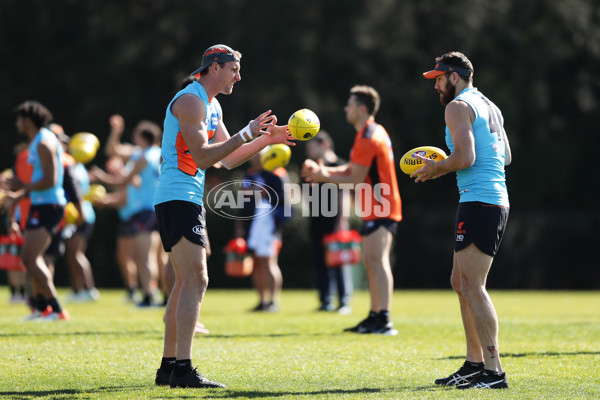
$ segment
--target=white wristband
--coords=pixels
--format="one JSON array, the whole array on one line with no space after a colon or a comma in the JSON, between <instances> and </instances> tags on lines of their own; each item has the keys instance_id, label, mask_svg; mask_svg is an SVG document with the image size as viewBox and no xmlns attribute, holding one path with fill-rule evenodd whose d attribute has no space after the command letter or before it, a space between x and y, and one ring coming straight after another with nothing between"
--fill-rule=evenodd
<instances>
[{"instance_id":1,"label":"white wristband","mask_svg":"<svg viewBox=\"0 0 600 400\"><path fill-rule=\"evenodd\" d=\"M238 133L240 136L244 141L245 142L247 142L252 139L252 135L249 124L240 131Z\"/></svg>"}]
</instances>

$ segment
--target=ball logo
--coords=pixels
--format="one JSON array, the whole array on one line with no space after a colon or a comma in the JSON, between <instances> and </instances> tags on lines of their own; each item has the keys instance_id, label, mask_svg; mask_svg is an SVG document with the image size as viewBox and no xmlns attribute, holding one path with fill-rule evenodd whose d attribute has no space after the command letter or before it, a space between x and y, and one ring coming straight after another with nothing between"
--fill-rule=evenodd
<instances>
[{"instance_id":1,"label":"ball logo","mask_svg":"<svg viewBox=\"0 0 600 400\"><path fill-rule=\"evenodd\" d=\"M410 156L413 158L417 158L416 156L426 157L427 152L422 150L420 151L415 152Z\"/></svg>"},{"instance_id":2,"label":"ball logo","mask_svg":"<svg viewBox=\"0 0 600 400\"><path fill-rule=\"evenodd\" d=\"M310 138L312 135L312 133L310 132L306 132L303 136L303 138Z\"/></svg>"},{"instance_id":3,"label":"ball logo","mask_svg":"<svg viewBox=\"0 0 600 400\"><path fill-rule=\"evenodd\" d=\"M196 235L201 235L203 229L201 225L197 225L192 228L193 233L198 234Z\"/></svg>"}]
</instances>

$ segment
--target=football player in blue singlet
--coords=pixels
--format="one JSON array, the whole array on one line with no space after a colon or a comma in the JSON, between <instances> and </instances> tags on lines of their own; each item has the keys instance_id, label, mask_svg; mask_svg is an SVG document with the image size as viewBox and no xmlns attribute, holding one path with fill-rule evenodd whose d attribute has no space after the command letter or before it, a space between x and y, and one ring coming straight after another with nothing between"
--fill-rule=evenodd
<instances>
[{"instance_id":1,"label":"football player in blue singlet","mask_svg":"<svg viewBox=\"0 0 600 400\"><path fill-rule=\"evenodd\" d=\"M508 389L508 382L501 366L498 341L498 317L486 289L487 277L505 229L509 211L509 204L504 169L511 161L511 151L503 125L504 121L499 108L473 86L473 66L466 56L459 52L449 52L437 58L435 68L423 74L428 79L435 79L435 89L440 95L440 102L445 105L446 141L451 153L447 159L436 162L422 158L424 166L411 175L419 182L435 179L449 172L456 172L457 183L460 197L456 221L455 249L451 283L458 295L467 344L466 361L459 370L446 378L437 379L435 383L441 385L456 385L458 389L479 388Z\"/></svg>"},{"instance_id":2,"label":"football player in blue singlet","mask_svg":"<svg viewBox=\"0 0 600 400\"><path fill-rule=\"evenodd\" d=\"M108 157L118 156L125 163L122 175L107 174L99 168L93 168L91 172L99 180L104 183L125 188L125 193L116 192L117 196L110 196L100 203L110 206L120 206L119 215L121 222L118 229L117 246L117 257L127 284L132 290L137 282L136 273L139 277L143 298L138 305L144 307L153 305L155 292L158 286L158 274L157 255L160 245L160 239L156 230L156 216L154 211L153 202L160 172L161 149L158 145L162 132L159 126L150 121L142 121L137 124L133 132L133 145L119 142L124 128L124 122L121 116L113 115L110 119L111 131L107 141L105 150Z\"/></svg>"},{"instance_id":3,"label":"football player in blue singlet","mask_svg":"<svg viewBox=\"0 0 600 400\"><path fill-rule=\"evenodd\" d=\"M70 319L68 312L60 306L50 270L44 260L43 256L50 243L52 235L56 233L64 214L66 199L63 187L63 167L61 161L63 149L55 134L45 127L52 121L52 115L46 107L36 101L28 101L19 105L15 110L17 118L16 125L19 133L26 135L30 141L28 161L33 167L31 183L23 183L14 177L13 184L13 189L25 189L31 200L31 206L25 231L22 252L23 261L31 279L34 293L39 293L44 296L37 299L34 305L36 309L26 320L66 320Z\"/></svg>"},{"instance_id":4,"label":"football player in blue singlet","mask_svg":"<svg viewBox=\"0 0 600 400\"><path fill-rule=\"evenodd\" d=\"M202 58L202 65L191 74L199 78L179 91L167 107L161 153L163 159L160 178L154 201L160 235L165 251L169 252L175 275L175 283L168 301L165 318L165 334L162 363L156 374L155 384L177 387L217 388L225 385L208 380L192 367L191 359L193 337L202 301L208 282L206 262L206 245L203 198L205 170L219 161L227 169L239 166L268 145L276 143L294 144L286 126L276 126L277 119L270 110L261 114L238 133L230 136L223 122L222 110L216 98L218 94L231 95L234 84L241 80L240 69L241 54L225 45L214 45L205 51Z\"/></svg>"}]
</instances>

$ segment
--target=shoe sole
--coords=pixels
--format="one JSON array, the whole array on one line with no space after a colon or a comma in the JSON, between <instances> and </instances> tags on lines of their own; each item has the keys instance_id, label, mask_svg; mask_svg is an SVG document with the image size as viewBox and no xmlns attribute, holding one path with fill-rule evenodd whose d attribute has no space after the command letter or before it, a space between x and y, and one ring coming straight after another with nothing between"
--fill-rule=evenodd
<instances>
[{"instance_id":1,"label":"shoe sole","mask_svg":"<svg viewBox=\"0 0 600 400\"><path fill-rule=\"evenodd\" d=\"M372 333L377 334L385 336L396 336L398 333L398 331L394 329L390 329L390 330L382 332L374 332Z\"/></svg>"},{"instance_id":2,"label":"shoe sole","mask_svg":"<svg viewBox=\"0 0 600 400\"><path fill-rule=\"evenodd\" d=\"M210 385L202 386L198 386L180 385L169 385L171 389L181 388L186 389L184 388L201 389L222 389L226 387L218 386L208 386Z\"/></svg>"}]
</instances>

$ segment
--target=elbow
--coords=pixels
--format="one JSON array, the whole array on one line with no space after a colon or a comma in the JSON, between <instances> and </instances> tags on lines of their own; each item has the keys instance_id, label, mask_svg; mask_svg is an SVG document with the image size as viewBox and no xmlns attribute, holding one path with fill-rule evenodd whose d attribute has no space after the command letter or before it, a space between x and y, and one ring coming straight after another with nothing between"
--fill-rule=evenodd
<instances>
[{"instance_id":1,"label":"elbow","mask_svg":"<svg viewBox=\"0 0 600 400\"><path fill-rule=\"evenodd\" d=\"M196 163L196 164L201 170L205 170L212 166L212 164L205 162L199 162L201 163Z\"/></svg>"},{"instance_id":2,"label":"elbow","mask_svg":"<svg viewBox=\"0 0 600 400\"><path fill-rule=\"evenodd\" d=\"M225 159L224 159L220 161L220 164L228 170L231 170L235 168L241 164L236 164L232 162Z\"/></svg>"},{"instance_id":3,"label":"elbow","mask_svg":"<svg viewBox=\"0 0 600 400\"><path fill-rule=\"evenodd\" d=\"M466 169L472 167L475 162L476 158L474 153L468 153L470 154L465 154L461 159L459 165L459 169Z\"/></svg>"},{"instance_id":4,"label":"elbow","mask_svg":"<svg viewBox=\"0 0 600 400\"><path fill-rule=\"evenodd\" d=\"M208 161L206 157L202 157L198 160L194 160L195 164L196 162L197 167L204 171L211 167L216 163L219 161L217 160L218 161L209 160Z\"/></svg>"}]
</instances>

